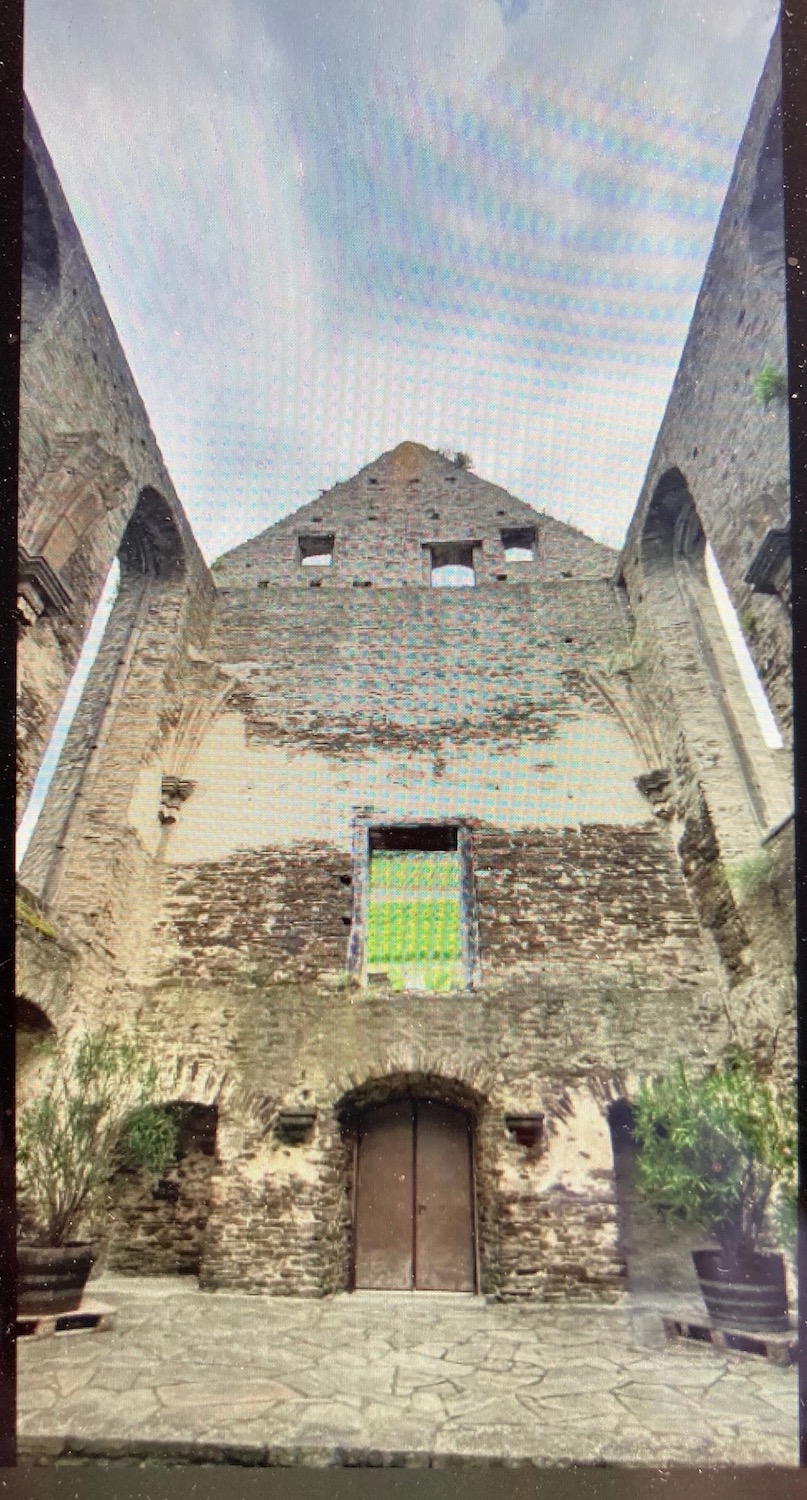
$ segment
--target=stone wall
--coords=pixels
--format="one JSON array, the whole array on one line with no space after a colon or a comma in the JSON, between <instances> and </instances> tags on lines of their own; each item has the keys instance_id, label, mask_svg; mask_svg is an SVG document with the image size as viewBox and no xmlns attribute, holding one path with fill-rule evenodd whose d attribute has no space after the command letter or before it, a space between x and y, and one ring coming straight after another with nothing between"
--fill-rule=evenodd
<instances>
[{"instance_id":1,"label":"stone wall","mask_svg":"<svg viewBox=\"0 0 807 1500\"><path fill-rule=\"evenodd\" d=\"M787 590L768 595L754 592L744 578L768 531L788 523L789 465L786 397L762 402L757 378L764 367L786 370L779 38L777 33L750 114L680 365L619 565L636 631L628 675L657 738L659 771L668 778L660 812L670 827L704 927L714 938L732 990L730 1010L737 1040L764 1051L777 1040L782 1057L791 1057L794 1040L792 899L786 892L793 865L777 851L769 880L761 876L771 831L787 820L794 799L789 751L766 748L706 581L703 551L685 514L694 510L717 561L786 745L790 746L792 712L791 634Z\"/></svg>"},{"instance_id":2,"label":"stone wall","mask_svg":"<svg viewBox=\"0 0 807 1500\"><path fill-rule=\"evenodd\" d=\"M111 556L121 551L122 590L23 873L32 891L68 929L76 951L60 1027L123 1016L161 1068L162 1097L217 1110L216 1158L190 1151L158 1199L140 1182L121 1186L116 1263L129 1269L199 1268L202 1283L314 1296L348 1287L350 1281L355 1110L405 1091L462 1105L473 1119L480 1290L505 1298L615 1295L624 1283L624 1241L643 1240L646 1275L676 1276L638 1225L626 1162L615 1164L608 1111L677 1056L702 1069L736 1041L792 1057L792 947L787 888L788 767L761 744L704 582L703 551L677 523L693 503L745 624L784 732L789 727L784 601L750 596L742 577L767 528L783 521L787 478L784 409L755 399L754 373L783 359L782 283L775 194L777 60L775 46L748 127L670 405L622 558L419 445L407 442L214 565L215 595L163 473L136 466L137 450L153 451L93 282L33 134L57 251L37 192L31 221L42 237L29 315L25 476L34 517L53 469L51 432L101 432L103 450L127 468L121 496L75 548L74 606L31 624L26 640L45 640L34 696L48 719ZM449 820L465 829L478 918L480 966L472 988L438 995L365 986L347 951L360 930L369 826ZM430 587L431 545L470 548L475 587ZM315 1110L311 1135L294 1145L278 1127L283 1109ZM505 1123L510 1113L543 1115L541 1139L520 1145ZM507 528L534 531L532 558L504 559ZM332 537L331 563L306 565L300 539ZM75 308L64 306L70 265L78 267ZM31 699L29 746L44 735ZM53 986L47 962L30 988ZM65 396L70 360L83 372Z\"/></svg>"},{"instance_id":3,"label":"stone wall","mask_svg":"<svg viewBox=\"0 0 807 1500\"><path fill-rule=\"evenodd\" d=\"M776 32L743 138L676 378L622 554L621 566L633 604L639 603L646 586L640 559L640 539L658 482L674 469L684 477L717 560L783 733L787 739L792 716L791 632L788 610L780 597L755 594L743 579L769 528L783 527L789 515L788 399L779 396L765 405L755 392L755 379L766 364L786 374L785 269L781 152L781 68L779 36Z\"/></svg>"},{"instance_id":4,"label":"stone wall","mask_svg":"<svg viewBox=\"0 0 807 1500\"><path fill-rule=\"evenodd\" d=\"M498 486L454 464L419 443L405 442L373 461L352 478L337 485L278 524L228 553L213 565L217 581L222 588L279 584L331 588L421 585L429 581L429 544L453 542L471 544L478 583L493 584L610 576L614 553L575 529L535 510ZM514 528L535 531L534 560L507 561L501 533ZM299 537L333 537L332 563L327 567L303 566L300 556Z\"/></svg>"},{"instance_id":5,"label":"stone wall","mask_svg":"<svg viewBox=\"0 0 807 1500\"><path fill-rule=\"evenodd\" d=\"M143 494L156 496L180 534L189 580L196 591L205 594L208 573L161 457L142 402L33 115L25 108L25 211L20 433L20 541L22 550L20 598L18 812L21 816L93 613L130 518Z\"/></svg>"},{"instance_id":6,"label":"stone wall","mask_svg":"<svg viewBox=\"0 0 807 1500\"><path fill-rule=\"evenodd\" d=\"M105 1261L109 1270L140 1275L200 1275L210 1207L211 1179L215 1168L216 1110L208 1106L174 1104L168 1107L178 1129L176 1157L167 1165L157 1181L144 1170L121 1169L111 1183L100 1232L107 1242Z\"/></svg>"}]
</instances>

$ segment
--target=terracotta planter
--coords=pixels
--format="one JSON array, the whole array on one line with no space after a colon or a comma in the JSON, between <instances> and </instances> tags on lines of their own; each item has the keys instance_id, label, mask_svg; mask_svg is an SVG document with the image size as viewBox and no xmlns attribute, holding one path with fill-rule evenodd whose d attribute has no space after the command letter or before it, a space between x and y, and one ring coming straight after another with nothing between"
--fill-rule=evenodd
<instances>
[{"instance_id":1,"label":"terracotta planter","mask_svg":"<svg viewBox=\"0 0 807 1500\"><path fill-rule=\"evenodd\" d=\"M23 1245L17 1246L17 1315L60 1314L75 1310L79 1307L87 1280L95 1258L93 1246L88 1242L70 1242L59 1247Z\"/></svg>"},{"instance_id":2,"label":"terracotta planter","mask_svg":"<svg viewBox=\"0 0 807 1500\"><path fill-rule=\"evenodd\" d=\"M749 1252L737 1256L721 1249L693 1251L693 1259L710 1321L714 1324L751 1332L785 1332L789 1325L784 1256L773 1253Z\"/></svg>"}]
</instances>

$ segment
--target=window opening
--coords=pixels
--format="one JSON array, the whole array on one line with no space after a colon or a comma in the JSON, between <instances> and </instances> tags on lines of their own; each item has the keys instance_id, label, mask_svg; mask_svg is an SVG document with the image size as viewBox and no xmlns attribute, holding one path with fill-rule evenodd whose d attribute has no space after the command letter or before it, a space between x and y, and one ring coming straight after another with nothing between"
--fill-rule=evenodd
<instances>
[{"instance_id":1,"label":"window opening","mask_svg":"<svg viewBox=\"0 0 807 1500\"><path fill-rule=\"evenodd\" d=\"M334 535L307 536L298 537L299 545L300 562L302 566L331 566L333 561Z\"/></svg>"},{"instance_id":2,"label":"window opening","mask_svg":"<svg viewBox=\"0 0 807 1500\"><path fill-rule=\"evenodd\" d=\"M705 560L706 574L712 596L735 659L745 689L756 717L765 745L771 749L782 749L784 743L759 676L749 650L711 545L707 540L705 548Z\"/></svg>"},{"instance_id":3,"label":"window opening","mask_svg":"<svg viewBox=\"0 0 807 1500\"><path fill-rule=\"evenodd\" d=\"M120 586L120 563L117 556L113 561L59 713L17 832L16 864L19 869L32 837L85 686L101 645Z\"/></svg>"},{"instance_id":4,"label":"window opening","mask_svg":"<svg viewBox=\"0 0 807 1500\"><path fill-rule=\"evenodd\" d=\"M392 990L447 991L467 987L466 972L460 847L457 827L436 825L370 829L366 969L368 983L387 982Z\"/></svg>"},{"instance_id":5,"label":"window opening","mask_svg":"<svg viewBox=\"0 0 807 1500\"><path fill-rule=\"evenodd\" d=\"M506 562L533 561L535 556L535 528L520 528L516 529L503 530L501 536Z\"/></svg>"},{"instance_id":6,"label":"window opening","mask_svg":"<svg viewBox=\"0 0 807 1500\"><path fill-rule=\"evenodd\" d=\"M474 565L473 544L467 543L446 543L434 545L430 548L431 560L430 582L433 587L461 587L474 586L476 582Z\"/></svg>"}]
</instances>

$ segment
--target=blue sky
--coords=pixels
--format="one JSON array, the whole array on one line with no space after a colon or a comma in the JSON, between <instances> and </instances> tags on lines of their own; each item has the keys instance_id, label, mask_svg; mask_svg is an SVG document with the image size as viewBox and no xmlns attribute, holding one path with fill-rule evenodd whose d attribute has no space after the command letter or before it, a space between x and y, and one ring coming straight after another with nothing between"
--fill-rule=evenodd
<instances>
[{"instance_id":1,"label":"blue sky","mask_svg":"<svg viewBox=\"0 0 807 1500\"><path fill-rule=\"evenodd\" d=\"M673 378L735 154L776 18L773 0L385 0L27 0L26 86L181 499L208 558L255 533L404 438L471 452L476 471L600 539L618 546L636 500Z\"/></svg>"}]
</instances>

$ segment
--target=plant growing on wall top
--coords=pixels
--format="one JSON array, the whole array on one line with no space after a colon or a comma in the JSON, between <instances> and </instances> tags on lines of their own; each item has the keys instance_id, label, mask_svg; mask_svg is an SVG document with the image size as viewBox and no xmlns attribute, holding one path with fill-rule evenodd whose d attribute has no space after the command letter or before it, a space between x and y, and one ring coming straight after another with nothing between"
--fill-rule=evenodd
<instances>
[{"instance_id":1,"label":"plant growing on wall top","mask_svg":"<svg viewBox=\"0 0 807 1500\"><path fill-rule=\"evenodd\" d=\"M18 1185L36 1223L36 1240L43 1245L62 1246L88 1221L101 1202L110 1179L119 1165L140 1166L158 1174L176 1152L176 1126L167 1114L152 1103L158 1078L154 1064L144 1060L133 1040L118 1035L109 1027L85 1034L74 1042L43 1043L44 1070L37 1097L19 1111L17 1123Z\"/></svg>"},{"instance_id":2,"label":"plant growing on wall top","mask_svg":"<svg viewBox=\"0 0 807 1500\"><path fill-rule=\"evenodd\" d=\"M461 450L456 450L452 451L448 449L439 448L435 451L442 457L452 463L457 467L464 470L471 470L473 466L473 460L470 454Z\"/></svg>"},{"instance_id":3,"label":"plant growing on wall top","mask_svg":"<svg viewBox=\"0 0 807 1500\"><path fill-rule=\"evenodd\" d=\"M755 399L766 409L773 401L784 399L787 393L787 383L786 374L769 362L765 362L754 378L753 387Z\"/></svg>"}]
</instances>

